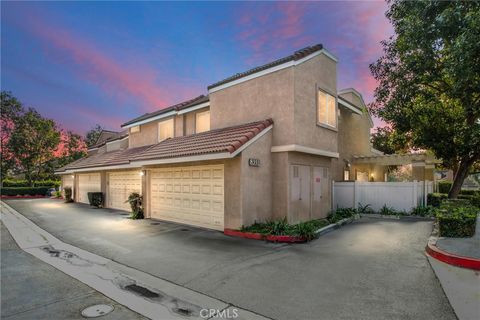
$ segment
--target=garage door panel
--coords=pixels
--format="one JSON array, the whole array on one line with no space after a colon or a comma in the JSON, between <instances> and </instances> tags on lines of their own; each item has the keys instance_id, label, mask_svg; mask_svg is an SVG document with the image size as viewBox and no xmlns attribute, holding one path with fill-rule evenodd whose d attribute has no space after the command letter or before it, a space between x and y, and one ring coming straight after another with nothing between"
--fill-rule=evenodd
<instances>
[{"instance_id":1,"label":"garage door panel","mask_svg":"<svg viewBox=\"0 0 480 320\"><path fill-rule=\"evenodd\" d=\"M79 191L78 195L79 197L78 201L82 203L89 203L88 197L88 193L91 192L100 192L101 190L101 184L100 173L91 173L89 174L80 174L78 175L79 183Z\"/></svg>"},{"instance_id":2,"label":"garage door panel","mask_svg":"<svg viewBox=\"0 0 480 320\"><path fill-rule=\"evenodd\" d=\"M121 210L125 210L130 211L131 209L129 203L126 202L130 194L134 192L141 193L142 187L142 179L140 173L136 171L124 171L120 172L112 172L108 173L108 195L107 199L108 203L108 207Z\"/></svg>"},{"instance_id":3,"label":"garage door panel","mask_svg":"<svg viewBox=\"0 0 480 320\"><path fill-rule=\"evenodd\" d=\"M151 189L151 214L152 218L156 218L215 229L223 230L224 218L223 165L210 165L204 166L167 168L152 170L150 179ZM165 188L161 187L163 184Z\"/></svg>"}]
</instances>

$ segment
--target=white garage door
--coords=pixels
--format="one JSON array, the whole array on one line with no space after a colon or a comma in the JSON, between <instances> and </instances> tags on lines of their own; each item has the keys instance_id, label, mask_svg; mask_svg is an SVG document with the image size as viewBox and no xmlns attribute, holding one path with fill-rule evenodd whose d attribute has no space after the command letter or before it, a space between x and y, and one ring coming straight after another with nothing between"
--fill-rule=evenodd
<instances>
[{"instance_id":1,"label":"white garage door","mask_svg":"<svg viewBox=\"0 0 480 320\"><path fill-rule=\"evenodd\" d=\"M206 165L204 166L198 166L167 168L152 170L150 178L151 189L151 217L176 222L219 230L223 230L224 224L224 170L223 165Z\"/></svg>"},{"instance_id":2,"label":"white garage door","mask_svg":"<svg viewBox=\"0 0 480 320\"><path fill-rule=\"evenodd\" d=\"M79 180L79 202L85 203L89 204L87 192L100 192L101 190L100 174L98 173L92 173L90 174L81 174L78 176Z\"/></svg>"},{"instance_id":3,"label":"white garage door","mask_svg":"<svg viewBox=\"0 0 480 320\"><path fill-rule=\"evenodd\" d=\"M108 173L108 194L107 199L108 207L123 210L131 211L129 203L125 203L132 192L141 193L142 178L139 171L124 171L122 172L114 172Z\"/></svg>"}]
</instances>

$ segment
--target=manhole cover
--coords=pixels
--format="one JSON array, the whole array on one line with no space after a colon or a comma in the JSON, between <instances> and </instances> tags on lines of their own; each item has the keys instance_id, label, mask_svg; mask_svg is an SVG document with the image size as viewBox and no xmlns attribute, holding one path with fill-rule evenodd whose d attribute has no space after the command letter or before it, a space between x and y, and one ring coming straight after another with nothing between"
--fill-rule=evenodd
<instances>
[{"instance_id":1,"label":"manhole cover","mask_svg":"<svg viewBox=\"0 0 480 320\"><path fill-rule=\"evenodd\" d=\"M106 315L114 310L114 307L110 305L100 304L98 305L94 305L83 309L81 313L83 317L90 318L94 318Z\"/></svg>"}]
</instances>

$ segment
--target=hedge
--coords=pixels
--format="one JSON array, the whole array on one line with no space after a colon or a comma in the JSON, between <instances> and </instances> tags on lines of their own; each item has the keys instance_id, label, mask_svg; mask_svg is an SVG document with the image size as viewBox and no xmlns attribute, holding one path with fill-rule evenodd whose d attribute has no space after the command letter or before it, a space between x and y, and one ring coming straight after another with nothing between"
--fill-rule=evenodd
<instances>
[{"instance_id":1,"label":"hedge","mask_svg":"<svg viewBox=\"0 0 480 320\"><path fill-rule=\"evenodd\" d=\"M450 181L440 181L438 184L438 193L446 194L450 191L452 184L452 182Z\"/></svg>"},{"instance_id":2,"label":"hedge","mask_svg":"<svg viewBox=\"0 0 480 320\"><path fill-rule=\"evenodd\" d=\"M445 208L442 204L442 208L437 211L436 215L439 226L440 237L470 237L474 235L477 215L480 210L479 208L467 205L461 205L453 203L445 203Z\"/></svg>"},{"instance_id":3,"label":"hedge","mask_svg":"<svg viewBox=\"0 0 480 320\"><path fill-rule=\"evenodd\" d=\"M4 187L30 187L30 185L27 180L12 180L7 179L3 180L2 185ZM33 182L34 187L44 187L57 188L61 185L61 181L53 180L39 180Z\"/></svg>"},{"instance_id":4,"label":"hedge","mask_svg":"<svg viewBox=\"0 0 480 320\"><path fill-rule=\"evenodd\" d=\"M434 207L438 207L441 205L442 201L448 198L448 196L447 194L437 193L429 193L427 196L427 204Z\"/></svg>"},{"instance_id":5,"label":"hedge","mask_svg":"<svg viewBox=\"0 0 480 320\"><path fill-rule=\"evenodd\" d=\"M51 188L49 187L2 187L1 190L1 195L7 196L28 195L41 195L43 196L47 194L47 191Z\"/></svg>"}]
</instances>

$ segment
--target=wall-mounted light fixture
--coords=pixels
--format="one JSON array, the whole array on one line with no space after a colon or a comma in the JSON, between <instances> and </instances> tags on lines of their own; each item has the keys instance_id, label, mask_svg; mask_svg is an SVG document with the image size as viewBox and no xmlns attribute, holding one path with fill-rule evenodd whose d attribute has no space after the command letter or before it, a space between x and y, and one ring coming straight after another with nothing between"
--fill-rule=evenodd
<instances>
[{"instance_id":1,"label":"wall-mounted light fixture","mask_svg":"<svg viewBox=\"0 0 480 320\"><path fill-rule=\"evenodd\" d=\"M70 176L73 178L76 176L72 175Z\"/></svg>"},{"instance_id":2,"label":"wall-mounted light fixture","mask_svg":"<svg viewBox=\"0 0 480 320\"><path fill-rule=\"evenodd\" d=\"M142 171L141 170L139 174L141 175L139 176L144 176L145 174L144 170L143 170Z\"/></svg>"}]
</instances>

